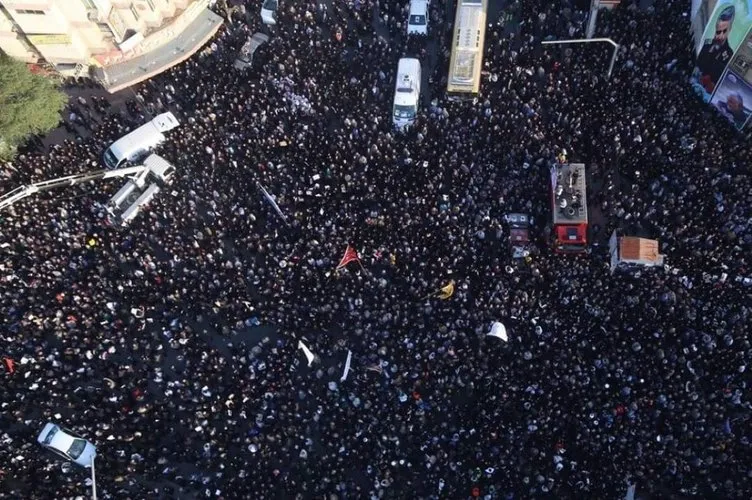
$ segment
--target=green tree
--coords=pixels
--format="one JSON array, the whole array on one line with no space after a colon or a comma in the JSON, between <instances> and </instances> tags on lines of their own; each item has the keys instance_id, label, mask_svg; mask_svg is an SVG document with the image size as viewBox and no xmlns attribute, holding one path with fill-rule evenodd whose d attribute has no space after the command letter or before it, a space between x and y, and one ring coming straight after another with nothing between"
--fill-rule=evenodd
<instances>
[{"instance_id":1,"label":"green tree","mask_svg":"<svg viewBox=\"0 0 752 500\"><path fill-rule=\"evenodd\" d=\"M31 134L45 133L57 126L60 120L60 114L69 99L59 88L55 81L47 77L31 73L25 64L0 53L0 161L9 161L14 155L17 147Z\"/></svg>"}]
</instances>

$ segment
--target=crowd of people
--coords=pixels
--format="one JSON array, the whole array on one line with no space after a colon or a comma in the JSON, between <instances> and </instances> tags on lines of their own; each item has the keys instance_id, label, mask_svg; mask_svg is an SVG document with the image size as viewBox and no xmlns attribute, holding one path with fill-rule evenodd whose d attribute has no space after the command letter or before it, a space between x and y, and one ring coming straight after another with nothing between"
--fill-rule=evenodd
<instances>
[{"instance_id":1,"label":"crowd of people","mask_svg":"<svg viewBox=\"0 0 752 500\"><path fill-rule=\"evenodd\" d=\"M586 16L572 1L525 0L504 5L519 30L489 18L481 95L473 101L449 102L444 93L452 32L441 2L432 2L429 36L439 51L404 36L405 0L321 3L282 1L265 58L249 71L234 70L233 60L249 35L262 28L254 7L231 15L207 50L137 88L133 106L120 111L100 102L73 101L64 121L79 137L38 153L30 150L0 170L3 193L19 185L99 168L102 149L153 114L171 109L182 122L157 151L177 167L176 179L125 229L109 225L103 205L121 184L108 181L30 197L0 214L3 395L0 405L0 490L18 499L87 497L89 477L38 446L35 437L48 420L74 430L97 445L97 491L101 498L576 498L620 498L631 484L656 497L749 498L752 493L750 402L750 289L752 233L749 142L694 95L687 81L692 63L687 1L665 0L645 11L629 1L599 15L596 36L608 36L622 45L611 79L605 79L611 46L552 47L539 44L547 36L583 37ZM549 167L565 149L570 160L586 163L593 211L603 217L587 256L552 255L544 237L550 210ZM391 128L391 105L397 60L408 52L434 62L418 121L404 133ZM605 240L616 227L657 238L669 266L638 273L610 273ZM520 263L511 261L506 213L530 213L538 251ZM357 251L360 260L334 271L348 245ZM485 335L497 320L507 326L508 342ZM274 212L257 185L273 194L285 219ZM443 300L435 293L452 281L454 294ZM300 341L317 357L308 363Z\"/></svg>"}]
</instances>

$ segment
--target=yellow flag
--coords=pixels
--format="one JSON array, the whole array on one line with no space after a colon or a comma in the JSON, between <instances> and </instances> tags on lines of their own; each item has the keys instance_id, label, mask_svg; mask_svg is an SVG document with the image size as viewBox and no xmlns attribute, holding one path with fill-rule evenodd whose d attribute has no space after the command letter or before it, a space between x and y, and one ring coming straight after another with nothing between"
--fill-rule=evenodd
<instances>
[{"instance_id":1,"label":"yellow flag","mask_svg":"<svg viewBox=\"0 0 752 500\"><path fill-rule=\"evenodd\" d=\"M438 298L444 300L448 299L453 295L454 291L454 282L453 280L448 283L448 284L441 288L438 294Z\"/></svg>"}]
</instances>

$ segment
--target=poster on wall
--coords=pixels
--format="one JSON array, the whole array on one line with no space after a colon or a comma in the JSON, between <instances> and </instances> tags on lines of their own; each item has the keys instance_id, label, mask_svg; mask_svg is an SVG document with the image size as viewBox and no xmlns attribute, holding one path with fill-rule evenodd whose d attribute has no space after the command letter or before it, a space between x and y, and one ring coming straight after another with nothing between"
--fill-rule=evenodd
<instances>
[{"instance_id":1,"label":"poster on wall","mask_svg":"<svg viewBox=\"0 0 752 500\"><path fill-rule=\"evenodd\" d=\"M706 103L710 100L724 72L736 50L745 38L752 23L752 0L718 0L702 36L701 45L691 79L692 86L701 96Z\"/></svg>"},{"instance_id":2,"label":"poster on wall","mask_svg":"<svg viewBox=\"0 0 752 500\"><path fill-rule=\"evenodd\" d=\"M737 130L742 130L752 113L752 86L746 82L739 76L730 70L727 71L712 98L711 105L723 116L737 128Z\"/></svg>"},{"instance_id":3,"label":"poster on wall","mask_svg":"<svg viewBox=\"0 0 752 500\"><path fill-rule=\"evenodd\" d=\"M718 0L699 0L695 11L695 3L693 2L691 17L691 31L693 35L695 50L695 57L699 54L703 44L703 35Z\"/></svg>"},{"instance_id":4,"label":"poster on wall","mask_svg":"<svg viewBox=\"0 0 752 500\"><path fill-rule=\"evenodd\" d=\"M693 20L699 10L702 0L692 0L691 7L691 14L690 19Z\"/></svg>"},{"instance_id":5,"label":"poster on wall","mask_svg":"<svg viewBox=\"0 0 752 500\"><path fill-rule=\"evenodd\" d=\"M694 2L691 20L691 26L695 48L695 56L698 55L703 45L703 35L708 24L709 23L711 14L713 13L718 0L700 0L696 12L694 9Z\"/></svg>"}]
</instances>

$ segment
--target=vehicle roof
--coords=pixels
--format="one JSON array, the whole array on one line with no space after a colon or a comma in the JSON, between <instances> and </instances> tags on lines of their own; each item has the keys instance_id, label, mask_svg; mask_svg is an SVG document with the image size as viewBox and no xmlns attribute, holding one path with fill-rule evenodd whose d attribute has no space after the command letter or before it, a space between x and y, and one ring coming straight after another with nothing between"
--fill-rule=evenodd
<instances>
[{"instance_id":1,"label":"vehicle roof","mask_svg":"<svg viewBox=\"0 0 752 500\"><path fill-rule=\"evenodd\" d=\"M551 177L553 204L553 224L584 224L588 223L586 188L586 178L585 165L580 163L572 164L557 164L552 167ZM557 188L560 184L562 188L561 194L557 194ZM562 208L562 204L567 205Z\"/></svg>"},{"instance_id":2,"label":"vehicle roof","mask_svg":"<svg viewBox=\"0 0 752 500\"><path fill-rule=\"evenodd\" d=\"M426 15L427 7L427 0L410 0L410 15L418 14L421 15Z\"/></svg>"},{"instance_id":3,"label":"vehicle roof","mask_svg":"<svg viewBox=\"0 0 752 500\"><path fill-rule=\"evenodd\" d=\"M527 214L519 213L511 213L506 215L506 219L511 227L518 228L528 228L530 224L530 219Z\"/></svg>"},{"instance_id":4,"label":"vehicle roof","mask_svg":"<svg viewBox=\"0 0 752 500\"><path fill-rule=\"evenodd\" d=\"M153 120L133 130L113 143L108 149L119 159L125 158L131 155L135 151L142 148L145 143L150 147L154 144L164 140L164 136L156 126Z\"/></svg>"},{"instance_id":5,"label":"vehicle roof","mask_svg":"<svg viewBox=\"0 0 752 500\"><path fill-rule=\"evenodd\" d=\"M166 174L169 170L174 169L173 165L162 157L156 154L150 154L143 162L144 166L148 167L149 171L159 178L164 180L166 178Z\"/></svg>"},{"instance_id":6,"label":"vehicle roof","mask_svg":"<svg viewBox=\"0 0 752 500\"><path fill-rule=\"evenodd\" d=\"M420 72L420 61L415 58L401 58L398 62L398 74L403 73L416 73Z\"/></svg>"},{"instance_id":7,"label":"vehicle roof","mask_svg":"<svg viewBox=\"0 0 752 500\"><path fill-rule=\"evenodd\" d=\"M73 443L74 437L68 434L59 426L50 422L46 424L40 433L37 439L39 443L44 443L45 438L52 428L57 428L57 431L48 445L47 445L64 452L68 450Z\"/></svg>"},{"instance_id":8,"label":"vehicle roof","mask_svg":"<svg viewBox=\"0 0 752 500\"><path fill-rule=\"evenodd\" d=\"M251 44L253 49L254 48L257 47L263 43L268 42L270 38L269 36L263 33L259 32L253 34L250 38L250 40L256 44L253 48L253 43Z\"/></svg>"},{"instance_id":9,"label":"vehicle roof","mask_svg":"<svg viewBox=\"0 0 752 500\"><path fill-rule=\"evenodd\" d=\"M235 64L236 68L241 69L247 67L251 62L255 52L260 46L269 41L270 37L264 33L258 32L248 38L241 49Z\"/></svg>"},{"instance_id":10,"label":"vehicle roof","mask_svg":"<svg viewBox=\"0 0 752 500\"><path fill-rule=\"evenodd\" d=\"M159 132L166 132L171 130L179 126L179 122L174 115L170 112L165 112L153 118L151 122Z\"/></svg>"},{"instance_id":11,"label":"vehicle roof","mask_svg":"<svg viewBox=\"0 0 752 500\"><path fill-rule=\"evenodd\" d=\"M418 59L408 58L404 58L399 61L395 86L395 93L394 104L399 105L411 106L417 103L419 91L420 65ZM410 88L409 92L404 91L405 88Z\"/></svg>"},{"instance_id":12,"label":"vehicle roof","mask_svg":"<svg viewBox=\"0 0 752 500\"><path fill-rule=\"evenodd\" d=\"M529 242L529 229L525 228L512 228L510 231L510 240L515 243L522 242L524 243Z\"/></svg>"}]
</instances>

